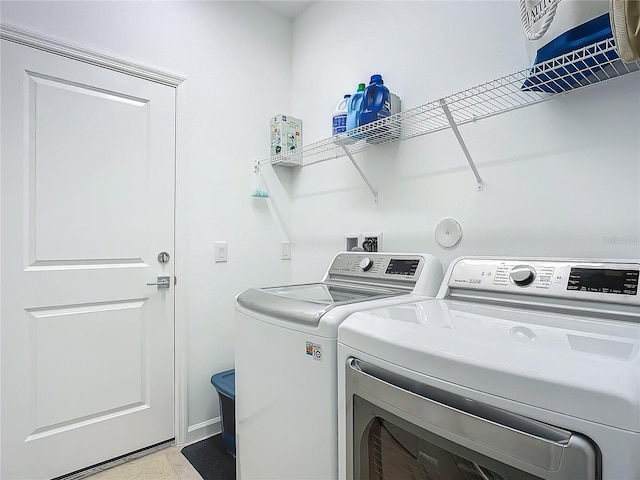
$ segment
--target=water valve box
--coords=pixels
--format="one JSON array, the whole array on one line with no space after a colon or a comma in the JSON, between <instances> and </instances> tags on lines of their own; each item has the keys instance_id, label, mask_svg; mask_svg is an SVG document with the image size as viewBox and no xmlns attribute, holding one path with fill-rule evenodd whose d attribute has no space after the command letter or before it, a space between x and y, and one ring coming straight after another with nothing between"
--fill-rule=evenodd
<instances>
[{"instance_id":1,"label":"water valve box","mask_svg":"<svg viewBox=\"0 0 640 480\"><path fill-rule=\"evenodd\" d=\"M286 115L277 115L271 119L271 156L282 154L290 153L302 147L302 120Z\"/></svg>"}]
</instances>

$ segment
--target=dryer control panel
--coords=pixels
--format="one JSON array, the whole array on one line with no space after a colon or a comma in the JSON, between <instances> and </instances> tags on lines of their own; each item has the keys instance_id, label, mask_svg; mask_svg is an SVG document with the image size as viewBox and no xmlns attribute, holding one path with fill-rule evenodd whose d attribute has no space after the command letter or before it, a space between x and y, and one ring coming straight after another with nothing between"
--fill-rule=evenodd
<instances>
[{"instance_id":1,"label":"dryer control panel","mask_svg":"<svg viewBox=\"0 0 640 480\"><path fill-rule=\"evenodd\" d=\"M568 260L527 258L523 259L478 258L460 258L450 267L447 282L448 287L452 289L480 290L503 293L514 293L526 295L548 296L590 301L607 301L617 303L640 304L639 291L640 263L629 263L613 261Z\"/></svg>"}]
</instances>

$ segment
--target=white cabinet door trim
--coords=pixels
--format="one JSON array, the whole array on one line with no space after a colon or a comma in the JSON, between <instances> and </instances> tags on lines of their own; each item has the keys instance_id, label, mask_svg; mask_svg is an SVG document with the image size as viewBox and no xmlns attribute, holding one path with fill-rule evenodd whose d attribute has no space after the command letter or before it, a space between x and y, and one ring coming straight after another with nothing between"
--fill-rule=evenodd
<instances>
[{"instance_id":1,"label":"white cabinet door trim","mask_svg":"<svg viewBox=\"0 0 640 480\"><path fill-rule=\"evenodd\" d=\"M137 77L169 86L176 87L186 80L186 77L163 71L147 66L95 51L6 24L2 23L0 27L0 38L51 53Z\"/></svg>"}]
</instances>

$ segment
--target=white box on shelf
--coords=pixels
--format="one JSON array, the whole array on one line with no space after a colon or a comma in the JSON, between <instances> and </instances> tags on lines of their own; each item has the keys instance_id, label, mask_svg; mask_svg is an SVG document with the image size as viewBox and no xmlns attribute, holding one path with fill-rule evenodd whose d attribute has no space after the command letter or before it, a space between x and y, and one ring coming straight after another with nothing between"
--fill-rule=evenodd
<instances>
[{"instance_id":1,"label":"white box on shelf","mask_svg":"<svg viewBox=\"0 0 640 480\"><path fill-rule=\"evenodd\" d=\"M271 119L271 156L282 154L292 153L302 147L302 121L289 115L280 114Z\"/></svg>"}]
</instances>

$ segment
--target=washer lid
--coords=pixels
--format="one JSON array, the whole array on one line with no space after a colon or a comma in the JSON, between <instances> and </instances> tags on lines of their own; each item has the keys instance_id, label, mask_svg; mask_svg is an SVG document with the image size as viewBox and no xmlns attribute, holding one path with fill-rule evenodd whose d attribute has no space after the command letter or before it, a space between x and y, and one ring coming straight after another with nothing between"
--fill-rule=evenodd
<instances>
[{"instance_id":1,"label":"washer lid","mask_svg":"<svg viewBox=\"0 0 640 480\"><path fill-rule=\"evenodd\" d=\"M322 316L335 306L351 304L368 300L386 298L406 294L405 289L381 288L363 285L356 287L331 283L318 283L254 289L248 289L237 296L237 304L252 311L269 315L281 319L285 319L305 323L318 324Z\"/></svg>"},{"instance_id":2,"label":"washer lid","mask_svg":"<svg viewBox=\"0 0 640 480\"><path fill-rule=\"evenodd\" d=\"M467 302L440 300L424 301L352 314L339 328L338 339L340 343L416 372L476 390L567 415L640 433L640 323L604 319L474 304Z\"/></svg>"}]
</instances>

